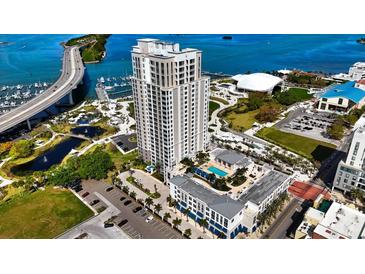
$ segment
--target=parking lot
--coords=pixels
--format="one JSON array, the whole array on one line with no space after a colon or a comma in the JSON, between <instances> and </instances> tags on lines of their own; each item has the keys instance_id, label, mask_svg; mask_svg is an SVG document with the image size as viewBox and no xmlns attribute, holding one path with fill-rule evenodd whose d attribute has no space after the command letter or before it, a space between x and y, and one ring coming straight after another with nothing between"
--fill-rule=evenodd
<instances>
[{"instance_id":1,"label":"parking lot","mask_svg":"<svg viewBox=\"0 0 365 274\"><path fill-rule=\"evenodd\" d=\"M111 216L113 220L111 222L114 226L107 228L102 228L107 230L113 228L119 228L131 238L136 239L182 239L183 237L180 233L175 230L168 224L164 222L150 212L119 189L99 181L90 180L82 182L82 190L78 193L81 197L85 196L85 192L90 194L83 198L87 203L92 204L99 200L96 204L92 205L97 211L106 208L105 211L112 210Z\"/></svg>"},{"instance_id":2,"label":"parking lot","mask_svg":"<svg viewBox=\"0 0 365 274\"><path fill-rule=\"evenodd\" d=\"M333 123L334 119L333 114L323 113L306 113L303 109L299 109L290 115L285 119L276 124L275 127L285 132L291 133L318 140L328 142L335 142L328 137L326 133L327 127Z\"/></svg>"}]
</instances>

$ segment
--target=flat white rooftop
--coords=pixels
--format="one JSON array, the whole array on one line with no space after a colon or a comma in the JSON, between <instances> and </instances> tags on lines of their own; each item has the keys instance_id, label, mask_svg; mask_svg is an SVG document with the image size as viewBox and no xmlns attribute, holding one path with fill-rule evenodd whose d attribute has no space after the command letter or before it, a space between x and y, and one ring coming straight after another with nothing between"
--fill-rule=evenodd
<instances>
[{"instance_id":1,"label":"flat white rooftop","mask_svg":"<svg viewBox=\"0 0 365 274\"><path fill-rule=\"evenodd\" d=\"M314 233L318 234L328 239L357 239L362 237L364 229L365 223L365 214L363 214L357 210L338 203L334 201L331 206L326 213L324 218L318 225L315 229Z\"/></svg>"}]
</instances>

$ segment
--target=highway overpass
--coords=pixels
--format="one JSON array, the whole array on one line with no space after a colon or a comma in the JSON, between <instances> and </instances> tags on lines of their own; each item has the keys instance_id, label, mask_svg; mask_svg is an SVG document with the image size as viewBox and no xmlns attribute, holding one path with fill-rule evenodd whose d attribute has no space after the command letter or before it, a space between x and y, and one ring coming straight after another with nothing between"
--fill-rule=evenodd
<instances>
[{"instance_id":1,"label":"highway overpass","mask_svg":"<svg viewBox=\"0 0 365 274\"><path fill-rule=\"evenodd\" d=\"M84 65L80 53L79 48L75 46L65 48L63 57L62 72L57 81L44 92L22 105L0 116L0 134L11 128L27 120L29 128L30 126L29 119L53 105L67 95L69 95L70 104L73 104L72 96L72 92L82 80L84 75Z\"/></svg>"}]
</instances>

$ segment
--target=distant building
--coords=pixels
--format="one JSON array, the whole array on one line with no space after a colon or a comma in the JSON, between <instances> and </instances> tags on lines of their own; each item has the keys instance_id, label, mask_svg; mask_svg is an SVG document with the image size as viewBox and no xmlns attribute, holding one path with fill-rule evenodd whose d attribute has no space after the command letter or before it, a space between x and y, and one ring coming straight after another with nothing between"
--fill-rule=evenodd
<instances>
[{"instance_id":1,"label":"distant building","mask_svg":"<svg viewBox=\"0 0 365 274\"><path fill-rule=\"evenodd\" d=\"M318 104L318 111L326 111L341 112L346 113L355 108L360 108L365 105L365 84L363 80L357 82L351 81L341 84L335 86L326 91L320 98Z\"/></svg>"},{"instance_id":2,"label":"distant building","mask_svg":"<svg viewBox=\"0 0 365 274\"><path fill-rule=\"evenodd\" d=\"M197 182L190 176L185 175L181 176L176 176L170 179L170 195L178 203L177 207L180 211L184 211L184 209L189 208L190 212L189 216L197 222L202 219L206 219L208 223L208 229L217 235L224 234L226 238L235 238L239 232L254 232L257 227L257 217L261 212L265 211L268 205L282 193L287 191L290 183L291 177L277 171L271 170L243 193L239 199L235 200L226 195L219 194L215 191L204 186Z\"/></svg>"},{"instance_id":3,"label":"distant building","mask_svg":"<svg viewBox=\"0 0 365 274\"><path fill-rule=\"evenodd\" d=\"M334 181L333 188L339 189L345 191L350 191L354 188L358 188L365 191L365 127L359 127L354 133L350 148L347 155L345 162L341 161L339 162Z\"/></svg>"},{"instance_id":4,"label":"distant building","mask_svg":"<svg viewBox=\"0 0 365 274\"><path fill-rule=\"evenodd\" d=\"M365 239L365 215L357 210L338 203L334 201L323 218L314 229L312 237L314 239Z\"/></svg>"},{"instance_id":5,"label":"distant building","mask_svg":"<svg viewBox=\"0 0 365 274\"><path fill-rule=\"evenodd\" d=\"M178 163L185 157L193 157L199 151L206 150L208 143L208 102L210 81L208 77L204 77L201 72L202 60L202 51L195 49L180 49L179 44L163 42L157 39L139 39L138 44L132 48L132 65L133 69L132 86L135 109L138 149L144 160L160 166L166 178Z\"/></svg>"},{"instance_id":6,"label":"distant building","mask_svg":"<svg viewBox=\"0 0 365 274\"><path fill-rule=\"evenodd\" d=\"M365 79L365 62L355 62L349 69L349 70L348 74L344 73L337 74L332 76L333 79L343 80L350 81Z\"/></svg>"},{"instance_id":7,"label":"distant building","mask_svg":"<svg viewBox=\"0 0 365 274\"><path fill-rule=\"evenodd\" d=\"M349 70L349 77L353 80L357 80L364 79L365 77L365 62L357 62L351 66Z\"/></svg>"},{"instance_id":8,"label":"distant building","mask_svg":"<svg viewBox=\"0 0 365 274\"><path fill-rule=\"evenodd\" d=\"M246 75L239 74L232 77L232 79L236 82L237 92L248 92L252 91L263 92L270 94L272 94L273 89L277 86L281 85L283 81L280 77L279 77L264 73L255 73L251 74L244 74Z\"/></svg>"}]
</instances>

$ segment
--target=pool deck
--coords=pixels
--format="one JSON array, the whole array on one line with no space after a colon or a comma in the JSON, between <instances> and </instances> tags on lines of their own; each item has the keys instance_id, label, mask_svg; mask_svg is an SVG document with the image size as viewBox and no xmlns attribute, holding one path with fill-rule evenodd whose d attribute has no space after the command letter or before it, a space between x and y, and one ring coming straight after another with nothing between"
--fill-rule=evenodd
<instances>
[{"instance_id":1,"label":"pool deck","mask_svg":"<svg viewBox=\"0 0 365 274\"><path fill-rule=\"evenodd\" d=\"M238 186L233 186L230 184L226 184L232 189L227 193L230 193L230 195L233 199L237 199L244 192L249 188L260 178L265 174L261 171L258 171L257 168L251 168L253 169L247 171L246 174L245 174L247 178L245 182ZM213 173L207 169L212 166L217 168L227 173L228 174L222 177L223 178L233 176L234 174L233 170L227 168L212 160L207 163L206 163L199 167L199 168L208 173ZM212 189L213 189L209 184L202 180L200 180L200 183ZM250 174L254 174L256 176L252 178L248 175ZM217 192L222 194L228 192L216 191Z\"/></svg>"},{"instance_id":2,"label":"pool deck","mask_svg":"<svg viewBox=\"0 0 365 274\"><path fill-rule=\"evenodd\" d=\"M232 176L234 174L233 170L229 169L226 168L217 163L218 162L213 161L209 161L209 162L204 164L201 166L200 167L202 170L208 173L215 173L207 169L210 167L214 167L223 171L227 173L225 176L222 177Z\"/></svg>"}]
</instances>

